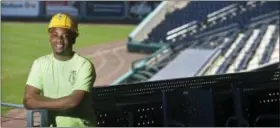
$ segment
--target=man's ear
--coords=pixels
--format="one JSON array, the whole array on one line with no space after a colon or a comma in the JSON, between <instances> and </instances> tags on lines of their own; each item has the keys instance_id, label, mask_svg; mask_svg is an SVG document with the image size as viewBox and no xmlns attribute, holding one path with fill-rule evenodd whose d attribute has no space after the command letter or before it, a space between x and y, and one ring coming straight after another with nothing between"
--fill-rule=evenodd
<instances>
[{"instance_id":1,"label":"man's ear","mask_svg":"<svg viewBox=\"0 0 280 128\"><path fill-rule=\"evenodd\" d=\"M76 33L71 33L71 39L70 39L73 45L76 43L76 40L78 36Z\"/></svg>"},{"instance_id":2,"label":"man's ear","mask_svg":"<svg viewBox=\"0 0 280 128\"><path fill-rule=\"evenodd\" d=\"M73 46L76 42L76 37L73 37L72 42L73 42Z\"/></svg>"}]
</instances>

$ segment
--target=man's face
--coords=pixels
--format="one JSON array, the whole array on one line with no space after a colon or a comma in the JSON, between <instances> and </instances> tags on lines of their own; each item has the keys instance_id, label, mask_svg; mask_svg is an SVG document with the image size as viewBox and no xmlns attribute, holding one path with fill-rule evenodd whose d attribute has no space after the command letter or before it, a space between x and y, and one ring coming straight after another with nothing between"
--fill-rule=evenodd
<instances>
[{"instance_id":1,"label":"man's face","mask_svg":"<svg viewBox=\"0 0 280 128\"><path fill-rule=\"evenodd\" d=\"M51 29L49 35L50 33L49 39L54 53L60 55L64 55L68 54L72 52L72 46L74 43L74 39L73 41L74 37L72 36L75 36L71 32L64 28L53 28Z\"/></svg>"}]
</instances>

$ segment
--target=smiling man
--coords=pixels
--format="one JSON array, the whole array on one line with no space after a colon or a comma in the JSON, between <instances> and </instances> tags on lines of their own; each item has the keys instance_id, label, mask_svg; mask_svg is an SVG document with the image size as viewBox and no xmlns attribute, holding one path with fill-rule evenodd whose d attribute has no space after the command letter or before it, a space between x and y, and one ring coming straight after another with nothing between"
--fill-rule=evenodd
<instances>
[{"instance_id":1,"label":"smiling man","mask_svg":"<svg viewBox=\"0 0 280 128\"><path fill-rule=\"evenodd\" d=\"M53 16L49 24L48 30L49 36L49 41L53 51L51 54L37 58L33 63L27 80L24 98L23 102L26 108L31 109L47 109L49 112L49 121L51 126L64 127L80 127L95 126L96 122L95 114L92 105L93 106L91 92L96 76L93 64L88 60L73 51L73 47L79 34L78 31L78 23L70 14L60 13Z\"/></svg>"}]
</instances>

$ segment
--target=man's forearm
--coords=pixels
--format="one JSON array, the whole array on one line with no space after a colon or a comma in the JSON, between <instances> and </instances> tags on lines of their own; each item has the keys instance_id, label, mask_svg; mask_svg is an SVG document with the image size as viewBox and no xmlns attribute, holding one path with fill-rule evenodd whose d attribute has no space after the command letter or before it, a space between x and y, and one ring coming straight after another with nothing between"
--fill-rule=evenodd
<instances>
[{"instance_id":1,"label":"man's forearm","mask_svg":"<svg viewBox=\"0 0 280 128\"><path fill-rule=\"evenodd\" d=\"M32 108L41 109L45 109L57 111L66 110L70 109L76 106L72 103L72 99L71 96L66 96L61 98L55 99L50 98L43 96L38 95L34 95L32 96L33 100L32 98L33 101L32 101L34 105L33 104Z\"/></svg>"},{"instance_id":2,"label":"man's forearm","mask_svg":"<svg viewBox=\"0 0 280 128\"><path fill-rule=\"evenodd\" d=\"M67 97L57 98L59 99L54 99L40 100L39 103L38 107L41 108L47 109L50 110L55 110L60 111L71 109L76 106L72 103L72 99L71 96L65 96ZM46 98L41 98L44 99Z\"/></svg>"},{"instance_id":3,"label":"man's forearm","mask_svg":"<svg viewBox=\"0 0 280 128\"><path fill-rule=\"evenodd\" d=\"M33 95L32 97L36 99L38 101L48 101L53 100L55 99L47 97L40 95Z\"/></svg>"},{"instance_id":4,"label":"man's forearm","mask_svg":"<svg viewBox=\"0 0 280 128\"><path fill-rule=\"evenodd\" d=\"M61 111L70 110L74 108L79 105L82 101L85 95L91 94L86 91L82 90L75 90L68 96L63 97L61 98L55 99L42 96L39 95L39 93L26 93L24 100L24 104L26 108L31 109L45 109L57 111Z\"/></svg>"}]
</instances>

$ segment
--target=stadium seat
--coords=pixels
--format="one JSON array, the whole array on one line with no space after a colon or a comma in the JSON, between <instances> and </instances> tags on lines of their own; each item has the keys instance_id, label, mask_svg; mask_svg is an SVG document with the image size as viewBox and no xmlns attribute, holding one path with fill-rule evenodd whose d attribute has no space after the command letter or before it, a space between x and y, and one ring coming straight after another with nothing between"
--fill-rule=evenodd
<instances>
[{"instance_id":1,"label":"stadium seat","mask_svg":"<svg viewBox=\"0 0 280 128\"><path fill-rule=\"evenodd\" d=\"M276 45L276 43L280 43L278 42L277 41L277 37L279 34L279 28L277 28L274 32L272 36L268 41L268 43L266 47L265 46L265 50L259 63L260 65L263 64L268 63L274 51L274 49Z\"/></svg>"},{"instance_id":2,"label":"stadium seat","mask_svg":"<svg viewBox=\"0 0 280 128\"><path fill-rule=\"evenodd\" d=\"M183 25L193 21L203 21L207 15L208 14L215 11L220 9L221 8L236 2L223 1L223 2L195 1L190 1L187 6L179 10L175 10L175 11L167 15L166 16L165 20L162 21L157 27L152 30L151 34L150 34L152 38L157 40L161 38L162 37L163 41L167 41L165 39L167 32L175 28L177 28ZM200 9L202 8L208 8L206 9ZM146 40L148 41L150 38ZM194 10L195 12L195 13L193 12Z\"/></svg>"},{"instance_id":3,"label":"stadium seat","mask_svg":"<svg viewBox=\"0 0 280 128\"><path fill-rule=\"evenodd\" d=\"M210 67L208 72L204 74L216 74L237 72L248 69L250 70L277 58L275 50L276 41L275 32L272 37L268 36L274 32L267 33L272 30L270 26L271 25L279 24L279 10L277 4L273 2L245 1L235 2L211 2L191 1L187 6L166 15L165 19L148 34L148 39L144 39L145 43L153 42L156 43L169 43L175 53L178 53L185 48L200 49L211 49L220 48L220 53L218 59L213 62ZM220 11L228 7L231 8L226 11ZM206 8L204 9L198 9L200 8Z\"/></svg>"}]
</instances>

